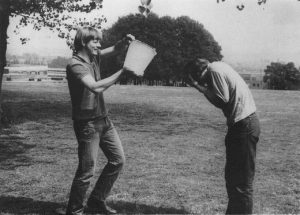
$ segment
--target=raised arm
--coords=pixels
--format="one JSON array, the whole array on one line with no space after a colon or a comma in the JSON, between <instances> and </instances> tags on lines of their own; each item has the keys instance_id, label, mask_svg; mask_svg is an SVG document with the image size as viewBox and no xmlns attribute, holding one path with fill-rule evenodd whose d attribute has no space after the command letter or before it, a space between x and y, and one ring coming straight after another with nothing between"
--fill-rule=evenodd
<instances>
[{"instance_id":1,"label":"raised arm","mask_svg":"<svg viewBox=\"0 0 300 215\"><path fill-rule=\"evenodd\" d=\"M102 50L101 49L100 55L105 57L115 55L120 53L121 52L126 50L131 41L135 40L135 37L133 35L129 34L128 34L125 36L113 46L106 48Z\"/></svg>"}]
</instances>

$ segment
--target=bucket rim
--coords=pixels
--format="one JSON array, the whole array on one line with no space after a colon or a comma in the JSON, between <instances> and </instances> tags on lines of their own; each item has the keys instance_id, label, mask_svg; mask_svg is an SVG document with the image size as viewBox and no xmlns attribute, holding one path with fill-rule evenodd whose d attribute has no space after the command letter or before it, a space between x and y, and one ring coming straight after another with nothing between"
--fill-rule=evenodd
<instances>
[{"instance_id":1,"label":"bucket rim","mask_svg":"<svg viewBox=\"0 0 300 215\"><path fill-rule=\"evenodd\" d=\"M131 42L137 42L147 46L151 49L157 54L156 49L153 47L139 40L136 39Z\"/></svg>"}]
</instances>

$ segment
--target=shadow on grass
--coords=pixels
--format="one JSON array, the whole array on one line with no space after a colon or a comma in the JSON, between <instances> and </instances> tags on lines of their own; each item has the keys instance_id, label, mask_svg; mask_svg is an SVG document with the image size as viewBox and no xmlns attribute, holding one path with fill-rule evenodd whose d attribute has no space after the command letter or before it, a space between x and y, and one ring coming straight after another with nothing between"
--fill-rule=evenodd
<instances>
[{"instance_id":1,"label":"shadow on grass","mask_svg":"<svg viewBox=\"0 0 300 215\"><path fill-rule=\"evenodd\" d=\"M47 119L51 119L52 120L67 117L71 118L71 107L69 102L61 102L63 101L56 102L37 100L38 101L32 100L34 101L28 101L6 102L3 103L3 108L4 112L9 124L17 124L22 123L28 121L39 121Z\"/></svg>"},{"instance_id":2,"label":"shadow on grass","mask_svg":"<svg viewBox=\"0 0 300 215\"><path fill-rule=\"evenodd\" d=\"M61 203L42 201L34 200L31 198L22 197L4 196L0 196L0 214L6 213L9 214L34 214L47 215L51 215L55 214L55 210L59 208L65 208L65 205ZM127 202L122 201L118 201L110 204L114 208L121 214L188 214L188 211L181 209L161 207L157 207L149 205ZM96 213L91 213L87 211L86 214L98 214Z\"/></svg>"},{"instance_id":3,"label":"shadow on grass","mask_svg":"<svg viewBox=\"0 0 300 215\"><path fill-rule=\"evenodd\" d=\"M179 208L157 207L149 205L142 204L130 202L120 201L115 201L109 204L119 212L117 213L126 214L188 214L189 212L183 208Z\"/></svg>"},{"instance_id":4,"label":"shadow on grass","mask_svg":"<svg viewBox=\"0 0 300 215\"><path fill-rule=\"evenodd\" d=\"M0 130L0 169L5 170L13 170L18 167L25 166L29 166L33 164L34 160L27 155L29 150L35 147L36 145L26 143L26 136L22 135L16 128L15 125L29 121L39 122L41 123L44 121L49 119L58 121L66 119L64 117L70 117L70 113L71 111L69 102L58 102L38 100L33 100L31 101L24 101L4 102L2 106L5 114L4 117L4 122L0 124L1 125ZM30 128L33 129L39 129L37 128Z\"/></svg>"},{"instance_id":5,"label":"shadow on grass","mask_svg":"<svg viewBox=\"0 0 300 215\"><path fill-rule=\"evenodd\" d=\"M29 101L25 101L5 102L2 104L5 116L8 120L9 124L16 124L23 123L29 121L34 121L38 122L48 120L48 119L52 120L71 119L71 114L72 110L70 102L66 101L60 101L38 100L33 100ZM135 122L142 120L147 120L155 118L163 120L170 118L170 110L162 110L155 107L144 104L129 103L123 104L113 103L107 103L106 105L109 111L109 115L123 121L131 120ZM173 117L177 114L173 113Z\"/></svg>"},{"instance_id":6,"label":"shadow on grass","mask_svg":"<svg viewBox=\"0 0 300 215\"><path fill-rule=\"evenodd\" d=\"M24 143L25 139L26 138L16 136L15 134L3 134L1 131L0 137L1 141L0 142L0 169L5 170L13 170L21 166L28 166L32 164L33 162L31 158L26 155L27 151L36 146Z\"/></svg>"},{"instance_id":7,"label":"shadow on grass","mask_svg":"<svg viewBox=\"0 0 300 215\"><path fill-rule=\"evenodd\" d=\"M29 121L31 124L24 127L25 133L31 130L39 131L39 124L46 124L50 121L55 123L48 124L49 128L56 123L71 123L71 105L69 101L59 101L43 100L39 100L23 101L25 100L8 101L3 103L3 108L9 123L7 130L8 134L3 134L0 128L0 169L14 169L21 166L29 166L34 162L31 157L26 155L28 151L36 145L26 144L26 137L19 137L18 131L13 130L14 125L22 124ZM145 104L127 103L124 104L114 103L107 104L111 117L117 126L120 125L124 132L128 129L129 131L142 132L150 135L154 134L164 136L183 134L199 128L199 123L205 122L205 120L193 122L194 116L188 113L165 109L160 109L155 106Z\"/></svg>"},{"instance_id":8,"label":"shadow on grass","mask_svg":"<svg viewBox=\"0 0 300 215\"><path fill-rule=\"evenodd\" d=\"M192 130L199 127L198 122L194 122L190 119L196 117L188 113L166 109L160 109L156 106L144 104L128 103L123 104L115 103L108 103L107 106L110 116L116 124L126 125L130 124L130 129L133 128L137 131L145 132L145 125L146 127L146 131L152 130L160 133L163 135L177 134ZM58 101L36 100L26 101L4 102L3 107L5 115L8 120L9 124L18 124L30 121L44 123L49 120L54 120L58 122L69 120L71 121L71 105L69 101ZM158 123L167 129L162 130L157 127ZM188 123L181 123L183 122L190 122Z\"/></svg>"},{"instance_id":9,"label":"shadow on grass","mask_svg":"<svg viewBox=\"0 0 300 215\"><path fill-rule=\"evenodd\" d=\"M55 210L58 208L63 207L63 204L56 203L54 202L40 201L34 200L30 198L20 197L4 196L0 196L0 214L8 213L9 214L36 214L47 215L51 215L55 214Z\"/></svg>"}]
</instances>

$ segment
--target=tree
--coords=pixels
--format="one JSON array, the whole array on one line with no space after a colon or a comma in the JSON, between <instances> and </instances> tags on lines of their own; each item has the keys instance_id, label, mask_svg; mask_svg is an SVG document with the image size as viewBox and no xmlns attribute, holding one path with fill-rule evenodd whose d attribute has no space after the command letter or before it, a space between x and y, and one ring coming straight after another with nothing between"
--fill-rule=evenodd
<instances>
[{"instance_id":1,"label":"tree","mask_svg":"<svg viewBox=\"0 0 300 215\"><path fill-rule=\"evenodd\" d=\"M62 57L58 57L54 59L48 64L48 67L53 68L66 68L66 67L70 60L69 58Z\"/></svg>"},{"instance_id":2,"label":"tree","mask_svg":"<svg viewBox=\"0 0 300 215\"><path fill-rule=\"evenodd\" d=\"M4 68L6 64L6 59L7 41L7 30L9 23L9 2L5 0L0 0L0 124L1 122L2 116L1 99L1 94L2 82L4 70Z\"/></svg>"},{"instance_id":3,"label":"tree","mask_svg":"<svg viewBox=\"0 0 300 215\"><path fill-rule=\"evenodd\" d=\"M158 51L156 56L145 72L144 77L150 80L164 80L167 84L173 81L178 81L182 80L182 66L189 60L195 58L195 56L204 57L211 61L220 60L222 59L221 48L210 33L205 29L203 25L185 16L180 17L175 19L168 16L165 16L160 18L154 14L149 14L147 18L139 14L133 14L120 18L111 28L104 31L104 38L102 43L104 47L109 46L115 42L119 38L123 35L129 33L135 35L136 39L143 41L153 47ZM123 65L123 63L120 59L106 60L103 66L104 72L109 73L109 70L114 70ZM116 66L116 62L118 62L119 66Z\"/></svg>"},{"instance_id":4,"label":"tree","mask_svg":"<svg viewBox=\"0 0 300 215\"><path fill-rule=\"evenodd\" d=\"M266 69L264 70L265 74L264 78L264 82L268 83L268 88L273 89L279 90L283 90L300 89L300 71L295 67L294 63L291 62L286 64L277 62L273 62L269 65L268 65Z\"/></svg>"},{"instance_id":5,"label":"tree","mask_svg":"<svg viewBox=\"0 0 300 215\"><path fill-rule=\"evenodd\" d=\"M7 54L6 56L7 62L7 64L19 64L19 60L17 55L11 55Z\"/></svg>"},{"instance_id":6,"label":"tree","mask_svg":"<svg viewBox=\"0 0 300 215\"><path fill-rule=\"evenodd\" d=\"M34 30L39 30L42 28L47 28L54 32L57 32L58 36L66 39L69 46L72 44L71 32L75 30L80 26L87 25L97 28L101 28L101 22L106 21L103 16L99 16L91 21L85 18L74 18L71 13L81 12L88 13L102 8L102 0L90 0L85 3L81 0L9 0L0 0L0 124L2 118L1 97L2 81L4 70L6 63L7 35L7 30L9 23L9 17L20 17L20 21L16 28L15 33L18 33L19 29L30 24L32 25ZM20 38L23 45L29 39L27 38Z\"/></svg>"}]
</instances>

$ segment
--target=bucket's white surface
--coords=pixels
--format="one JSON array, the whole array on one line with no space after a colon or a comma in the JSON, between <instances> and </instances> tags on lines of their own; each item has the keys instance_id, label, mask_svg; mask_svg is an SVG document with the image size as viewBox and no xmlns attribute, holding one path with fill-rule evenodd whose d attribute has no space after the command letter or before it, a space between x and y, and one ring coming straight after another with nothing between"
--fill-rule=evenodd
<instances>
[{"instance_id":1,"label":"bucket's white surface","mask_svg":"<svg viewBox=\"0 0 300 215\"><path fill-rule=\"evenodd\" d=\"M124 65L123 67L133 72L137 75L141 76L143 75L146 68L150 63L156 54L157 54L154 48L140 41L136 40L134 40L129 45L125 60Z\"/></svg>"}]
</instances>

